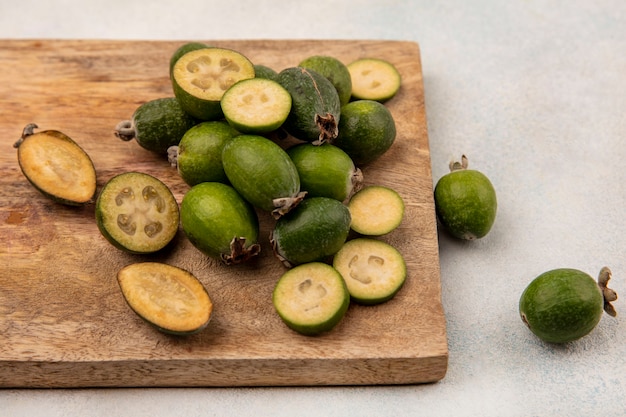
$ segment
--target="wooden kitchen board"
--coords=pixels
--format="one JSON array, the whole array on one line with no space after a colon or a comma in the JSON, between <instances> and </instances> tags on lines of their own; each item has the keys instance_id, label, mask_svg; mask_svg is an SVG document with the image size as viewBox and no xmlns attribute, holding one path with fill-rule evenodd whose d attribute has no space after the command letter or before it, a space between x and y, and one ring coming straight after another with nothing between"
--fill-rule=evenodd
<instances>
[{"instance_id":1,"label":"wooden kitchen board","mask_svg":"<svg viewBox=\"0 0 626 417\"><path fill-rule=\"evenodd\" d=\"M85 149L97 167L98 191L111 176L131 170L150 173L169 185L180 203L188 188L164 157L146 151L133 141L124 143L112 134L118 121L129 119L136 108L145 101L173 95L168 76L169 57L183 41L27 40L0 40L0 272L0 387L133 387L360 385L425 383L440 380L446 374L448 353L444 312L442 308L437 235L419 46L414 42L394 41L269 40L205 41L210 44L239 50L254 62L282 70L313 54L333 55L346 63L361 57L379 57L394 63L404 80L398 95L386 103L397 123L397 138L390 151L372 165L363 168L365 183L391 186L401 194L406 204L406 216L399 229L381 238L397 247L407 260L408 274L406 284L392 301L372 308L352 304L342 322L332 332L316 337L302 336L286 328L274 310L270 298L275 282L285 270L272 253L268 238L274 220L260 212L262 254L252 263L229 268L205 257L189 243L181 230L173 243L159 255L133 256L116 250L100 234L95 223L93 204L80 208L64 207L45 198L30 185L19 170L14 145L26 124L36 122L40 130L53 129L66 133ZM216 306L211 324L201 333L185 338L160 334L130 311L117 284L116 273L123 265L146 260L157 260L184 268L195 274L207 288Z\"/></svg>"}]
</instances>

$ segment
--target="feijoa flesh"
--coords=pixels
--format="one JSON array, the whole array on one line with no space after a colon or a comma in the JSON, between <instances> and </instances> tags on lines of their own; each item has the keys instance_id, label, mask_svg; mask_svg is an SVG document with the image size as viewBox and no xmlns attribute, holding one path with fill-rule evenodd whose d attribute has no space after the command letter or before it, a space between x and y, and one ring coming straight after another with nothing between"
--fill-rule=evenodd
<instances>
[{"instance_id":1,"label":"feijoa flesh","mask_svg":"<svg viewBox=\"0 0 626 417\"><path fill-rule=\"evenodd\" d=\"M160 331L165 333L183 336L197 333L206 328L211 318L213 310L213 304L205 287L194 275L187 271L174 266L158 262L142 262L128 265L120 270L117 275L117 280L125 300L131 309L140 317Z\"/></svg>"},{"instance_id":2,"label":"feijoa flesh","mask_svg":"<svg viewBox=\"0 0 626 417\"><path fill-rule=\"evenodd\" d=\"M293 330L304 335L313 336L332 330L343 318L349 306L350 298L346 285L342 277L333 267L321 262L314 262L297 266L284 273L276 284L272 294L272 300L276 311L286 325Z\"/></svg>"},{"instance_id":3,"label":"feijoa flesh","mask_svg":"<svg viewBox=\"0 0 626 417\"><path fill-rule=\"evenodd\" d=\"M178 230L180 215L178 204L174 196L168 186L154 176L139 172L126 172L112 177L103 187L96 201L95 214L97 225L101 233L111 244L120 249L131 253L144 254L156 252L164 248L175 236Z\"/></svg>"},{"instance_id":4,"label":"feijoa flesh","mask_svg":"<svg viewBox=\"0 0 626 417\"><path fill-rule=\"evenodd\" d=\"M285 131L299 140L320 144L333 139L337 136L341 109L340 100L336 89L328 79L314 70L300 67L291 67L283 70L278 74L278 82L291 94L292 104L290 112L285 122L282 126Z\"/></svg>"},{"instance_id":5,"label":"feijoa flesh","mask_svg":"<svg viewBox=\"0 0 626 417\"><path fill-rule=\"evenodd\" d=\"M180 57L181 57L187 53L195 50L202 49L210 48L210 46L202 42L193 41L189 42L183 44L176 49L170 58L169 67L170 75L170 79L173 75L174 66Z\"/></svg>"},{"instance_id":6,"label":"feijoa flesh","mask_svg":"<svg viewBox=\"0 0 626 417\"><path fill-rule=\"evenodd\" d=\"M148 101L137 108L130 120L125 120L118 123L115 129L115 135L125 141L135 140L141 147L153 152L165 155L169 147L177 145L187 130L199 122L183 110L178 100L174 97L165 97Z\"/></svg>"},{"instance_id":7,"label":"feijoa flesh","mask_svg":"<svg viewBox=\"0 0 626 417\"><path fill-rule=\"evenodd\" d=\"M224 147L222 155L222 161L226 175L231 184L241 195L245 199L255 207L272 213L277 218L292 210L304 197L305 193L300 191L300 181L297 169L285 150L268 138L257 135L239 135L228 142Z\"/></svg>"},{"instance_id":8,"label":"feijoa flesh","mask_svg":"<svg viewBox=\"0 0 626 417\"><path fill-rule=\"evenodd\" d=\"M607 287L612 272L605 266L599 273L597 282L585 272L570 268L561 268L548 271L538 276L529 284L520 297L519 308L521 319L536 336L549 343L567 343L578 339L590 333L598 324L604 311L613 317L617 314L611 303L617 299L617 294Z\"/></svg>"},{"instance_id":9,"label":"feijoa flesh","mask_svg":"<svg viewBox=\"0 0 626 417\"><path fill-rule=\"evenodd\" d=\"M299 175L301 189L306 191L308 197L328 197L343 201L351 196L360 189L363 179L363 175L360 169L356 167L351 158L341 149L328 143L317 145L310 143L301 143L287 149L288 154L294 163Z\"/></svg>"},{"instance_id":10,"label":"feijoa flesh","mask_svg":"<svg viewBox=\"0 0 626 417\"><path fill-rule=\"evenodd\" d=\"M350 228L350 213L346 206L336 199L325 197L313 197L305 199L288 214L278 219L271 234L270 239L275 255L286 267L290 267L310 262L319 261L333 255L340 249L347 239Z\"/></svg>"},{"instance_id":11,"label":"feijoa flesh","mask_svg":"<svg viewBox=\"0 0 626 417\"><path fill-rule=\"evenodd\" d=\"M247 261L260 253L260 247L258 243L259 226L257 214L253 207L238 194L236 190L229 185L216 182L204 182L194 186L184 195L181 205L181 222L183 230L191 243L203 253L228 265L238 264Z\"/></svg>"},{"instance_id":12,"label":"feijoa flesh","mask_svg":"<svg viewBox=\"0 0 626 417\"><path fill-rule=\"evenodd\" d=\"M228 182L222 163L222 151L225 144L239 133L229 125L225 120L201 122L189 129L183 136L177 146L173 146L168 149L168 158L171 164L176 167L181 178L190 186L205 182Z\"/></svg>"},{"instance_id":13,"label":"feijoa flesh","mask_svg":"<svg viewBox=\"0 0 626 417\"><path fill-rule=\"evenodd\" d=\"M82 205L93 202L96 191L96 172L92 161L88 154L73 140L63 133L55 130L47 130L34 133L37 124L28 124L24 129L21 137L14 145L17 150L18 163L23 174L34 187L45 196L57 202L68 205Z\"/></svg>"},{"instance_id":14,"label":"feijoa flesh","mask_svg":"<svg viewBox=\"0 0 626 417\"><path fill-rule=\"evenodd\" d=\"M174 65L171 78L174 94L185 111L200 120L220 120L223 116L220 102L224 94L232 85L241 80L255 77L254 65L248 58L239 52L225 48L212 47L214 48L204 48L190 51L179 57Z\"/></svg>"},{"instance_id":15,"label":"feijoa flesh","mask_svg":"<svg viewBox=\"0 0 626 417\"><path fill-rule=\"evenodd\" d=\"M371 305L383 303L393 298L404 284L406 277L406 264L402 255L397 249L384 241L371 238L358 238L347 241L333 258L333 267L338 270L346 282L347 287L352 299L360 304Z\"/></svg>"},{"instance_id":16,"label":"feijoa flesh","mask_svg":"<svg viewBox=\"0 0 626 417\"><path fill-rule=\"evenodd\" d=\"M338 128L338 136L330 142L345 151L352 159L357 166L366 165L376 160L388 151L395 141L397 131L394 118L386 106L376 101L370 100L357 100L349 103L341 108L341 117Z\"/></svg>"},{"instance_id":17,"label":"feijoa flesh","mask_svg":"<svg viewBox=\"0 0 626 417\"><path fill-rule=\"evenodd\" d=\"M399 193L392 188L380 185L370 185L363 188L353 195L348 204L352 219L351 226L352 230L362 235L373 236L380 236L389 233L397 228L403 220L405 207L404 202Z\"/></svg>"},{"instance_id":18,"label":"feijoa flesh","mask_svg":"<svg viewBox=\"0 0 626 417\"><path fill-rule=\"evenodd\" d=\"M479 239L487 235L491 229L495 221L497 210L497 201L496 192L488 177L479 171L468 169L467 157L463 156L461 162L454 162L450 164L450 172L439 179L435 187L434 194L436 213L441 225L453 236L460 239L469 240Z\"/></svg>"},{"instance_id":19,"label":"feijoa flesh","mask_svg":"<svg viewBox=\"0 0 626 417\"><path fill-rule=\"evenodd\" d=\"M393 64L383 59L367 57L358 59L348 64L347 67L350 73L352 82L352 96L354 100L364 99L382 102L389 100L399 91L401 84L401 77L399 72Z\"/></svg>"}]
</instances>

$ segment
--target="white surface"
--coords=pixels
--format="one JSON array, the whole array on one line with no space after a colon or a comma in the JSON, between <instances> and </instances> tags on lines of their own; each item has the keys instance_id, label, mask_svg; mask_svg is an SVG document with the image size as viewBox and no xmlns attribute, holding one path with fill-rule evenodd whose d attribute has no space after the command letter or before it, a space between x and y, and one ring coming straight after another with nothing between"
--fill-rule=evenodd
<instances>
[{"instance_id":1,"label":"white surface","mask_svg":"<svg viewBox=\"0 0 626 417\"><path fill-rule=\"evenodd\" d=\"M448 161L466 153L472 166L488 175L498 191L499 214L492 232L480 242L462 243L440 235L443 301L447 319L450 356L447 376L437 384L394 387L208 389L0 390L2 416L225 416L348 416L569 416L626 415L626 226L624 220L626 192L626 3L622 0L503 1L491 0L464 1L320 0L313 2L269 0L208 1L128 0L78 1L0 0L0 38L82 38L215 40L268 38L375 39L415 40L421 47L434 181L447 172ZM623 314L614 320L605 315L595 332L579 341L559 348L539 342L521 323L516 309L520 294L533 277L555 267L575 267L595 276L604 264L613 269L612 287L622 296L614 305Z\"/></svg>"}]
</instances>

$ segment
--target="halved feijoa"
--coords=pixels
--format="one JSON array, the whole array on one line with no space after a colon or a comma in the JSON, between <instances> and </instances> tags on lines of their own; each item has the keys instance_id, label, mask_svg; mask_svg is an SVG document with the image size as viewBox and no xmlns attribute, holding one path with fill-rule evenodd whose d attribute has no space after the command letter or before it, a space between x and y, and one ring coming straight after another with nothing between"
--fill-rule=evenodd
<instances>
[{"instance_id":1,"label":"halved feijoa","mask_svg":"<svg viewBox=\"0 0 626 417\"><path fill-rule=\"evenodd\" d=\"M317 145L310 143L301 143L287 149L288 154L296 166L299 176L301 189L306 191L309 197L327 197L334 198L340 201L344 201L360 188L363 178L361 170L355 166L351 158L341 149L328 143Z\"/></svg>"},{"instance_id":2,"label":"halved feijoa","mask_svg":"<svg viewBox=\"0 0 626 417\"><path fill-rule=\"evenodd\" d=\"M576 340L590 333L600 321L603 310L613 317L616 313L611 302L617 299L617 294L607 286L611 276L610 270L604 266L600 272L597 282L586 273L576 269L566 268L555 269L544 273L535 278L527 287L521 295L519 303L519 311L522 320L535 335L546 342L555 343L564 343Z\"/></svg>"},{"instance_id":3,"label":"halved feijoa","mask_svg":"<svg viewBox=\"0 0 626 417\"><path fill-rule=\"evenodd\" d=\"M181 205L181 223L184 232L192 244L203 253L228 265L242 263L257 255L261 249L258 243L259 226L257 214L253 207L238 194L236 190L229 185L216 182L204 182L194 186L184 195Z\"/></svg>"},{"instance_id":4,"label":"halved feijoa","mask_svg":"<svg viewBox=\"0 0 626 417\"><path fill-rule=\"evenodd\" d=\"M196 118L203 120L219 120L223 115L220 104L221 97L232 85L241 80L255 77L254 66L250 60L239 52L230 49L214 47L190 51L180 57L174 65L172 73L172 84L174 92L184 110Z\"/></svg>"},{"instance_id":5,"label":"halved feijoa","mask_svg":"<svg viewBox=\"0 0 626 417\"><path fill-rule=\"evenodd\" d=\"M162 181L151 175L139 172L126 172L112 177L103 187L96 202L95 214L98 227L103 236L116 247L127 252L143 254L155 252L165 247L174 237L178 231L179 221L179 208L176 200L170 189Z\"/></svg>"},{"instance_id":6,"label":"halved feijoa","mask_svg":"<svg viewBox=\"0 0 626 417\"><path fill-rule=\"evenodd\" d=\"M278 82L291 94L292 104L290 113L283 125L285 131L299 140L320 144L333 139L337 136L341 106L337 90L327 78L315 71L300 67L291 67L283 70L278 74Z\"/></svg>"},{"instance_id":7,"label":"halved feijoa","mask_svg":"<svg viewBox=\"0 0 626 417\"><path fill-rule=\"evenodd\" d=\"M352 97L357 100L362 99L373 100L383 102L393 97L399 91L401 84L401 77L396 67L388 61L377 58L362 58L349 63L347 67L350 73L352 82Z\"/></svg>"},{"instance_id":8,"label":"halved feijoa","mask_svg":"<svg viewBox=\"0 0 626 417\"><path fill-rule=\"evenodd\" d=\"M173 146L168 149L168 158L171 164L176 167L182 179L191 186L204 182L228 182L222 163L222 151L225 144L239 133L224 120L202 122L192 127L184 134L177 146Z\"/></svg>"},{"instance_id":9,"label":"halved feijoa","mask_svg":"<svg viewBox=\"0 0 626 417\"><path fill-rule=\"evenodd\" d=\"M276 256L286 267L290 267L305 263L324 260L324 258L334 255L340 249L347 239L350 228L350 213L346 206L336 199L325 197L312 197L305 199L289 213L278 220L271 234L270 239Z\"/></svg>"},{"instance_id":10,"label":"halved feijoa","mask_svg":"<svg viewBox=\"0 0 626 417\"><path fill-rule=\"evenodd\" d=\"M348 204L352 219L351 228L356 232L363 235L374 236L379 236L389 233L398 227L402 221L404 214L405 206L402 198L398 192L388 187L377 185L370 185L357 192L350 200Z\"/></svg>"},{"instance_id":11,"label":"halved feijoa","mask_svg":"<svg viewBox=\"0 0 626 417\"><path fill-rule=\"evenodd\" d=\"M115 135L125 141L135 139L140 146L150 151L162 154L166 154L169 147L177 145L187 130L194 126L198 121L184 111L176 97L165 97L146 102L139 106L135 111L131 119L122 121L115 127Z\"/></svg>"},{"instance_id":12,"label":"halved feijoa","mask_svg":"<svg viewBox=\"0 0 626 417\"><path fill-rule=\"evenodd\" d=\"M173 74L173 70L174 66L180 57L181 57L187 53L195 50L208 48L212 47L202 42L193 41L187 42L178 47L174 52L170 58L169 67L170 75L170 79Z\"/></svg>"},{"instance_id":13,"label":"halved feijoa","mask_svg":"<svg viewBox=\"0 0 626 417\"><path fill-rule=\"evenodd\" d=\"M454 162L450 164L450 172L439 179L434 190L434 196L436 213L440 223L451 235L460 239L471 240L482 238L488 234L495 221L497 210L497 201L495 189L489 179L482 172L468 169L468 159L463 154L461 162Z\"/></svg>"},{"instance_id":14,"label":"halved feijoa","mask_svg":"<svg viewBox=\"0 0 626 417\"><path fill-rule=\"evenodd\" d=\"M348 103L351 97L352 91L351 75L346 65L338 59L334 57L325 55L316 55L306 58L297 65L300 67L311 69L326 77L331 82L338 92L341 106L342 106Z\"/></svg>"},{"instance_id":15,"label":"halved feijoa","mask_svg":"<svg viewBox=\"0 0 626 417\"><path fill-rule=\"evenodd\" d=\"M344 281L340 274L332 267L323 263L314 262L298 266L286 272L278 281L273 291L272 298L273 304L278 314L286 325L293 330L304 335L314 336L331 330L342 320L349 306L350 298Z\"/></svg>"},{"instance_id":16,"label":"halved feijoa","mask_svg":"<svg viewBox=\"0 0 626 417\"><path fill-rule=\"evenodd\" d=\"M17 157L21 171L31 184L45 196L63 204L72 205L82 205L93 201L96 191L96 172L92 161L87 153L73 140L66 135L56 130L48 130L35 133L33 132L37 125L29 123L24 129L21 137L14 145L17 149Z\"/></svg>"},{"instance_id":17,"label":"halved feijoa","mask_svg":"<svg viewBox=\"0 0 626 417\"><path fill-rule=\"evenodd\" d=\"M288 212L300 202L305 195L300 190L300 182L298 172L294 164L284 149L270 139L257 135L239 135L228 142L224 147L222 155L222 161L226 175L232 185L246 200L259 209L271 212L277 218Z\"/></svg>"},{"instance_id":18,"label":"halved feijoa","mask_svg":"<svg viewBox=\"0 0 626 417\"><path fill-rule=\"evenodd\" d=\"M221 100L221 107L225 118L238 132L262 134L276 130L283 124L289 114L291 107L291 94L277 82L262 78L251 78L239 81L231 86L224 94Z\"/></svg>"},{"instance_id":19,"label":"halved feijoa","mask_svg":"<svg viewBox=\"0 0 626 417\"><path fill-rule=\"evenodd\" d=\"M345 280L349 293L354 301L366 305L380 304L393 298L402 287L406 278L406 264L403 257L399 251L389 244L383 241L370 238L356 238L345 243L333 258L333 267L338 270Z\"/></svg>"},{"instance_id":20,"label":"halved feijoa","mask_svg":"<svg viewBox=\"0 0 626 417\"><path fill-rule=\"evenodd\" d=\"M330 142L345 151L353 160L357 166L365 165L374 161L387 152L394 142L396 137L396 127L394 118L386 106L376 101L370 100L353 101L342 107L338 136Z\"/></svg>"},{"instance_id":21,"label":"halved feijoa","mask_svg":"<svg viewBox=\"0 0 626 417\"><path fill-rule=\"evenodd\" d=\"M120 270L116 276L123 295L130 308L139 316L162 332L183 336L197 333L206 328L212 316L213 304L205 287L194 275L187 271L171 265L157 262L142 262L128 265Z\"/></svg>"}]
</instances>

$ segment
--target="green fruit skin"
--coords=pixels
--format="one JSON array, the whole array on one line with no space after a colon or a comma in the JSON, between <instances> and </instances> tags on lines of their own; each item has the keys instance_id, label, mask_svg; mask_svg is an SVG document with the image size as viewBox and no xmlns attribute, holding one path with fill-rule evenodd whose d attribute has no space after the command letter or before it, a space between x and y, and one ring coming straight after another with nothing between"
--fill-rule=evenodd
<instances>
[{"instance_id":1,"label":"green fruit skin","mask_svg":"<svg viewBox=\"0 0 626 417\"><path fill-rule=\"evenodd\" d=\"M192 95L187 92L172 78L172 85L174 93L184 111L197 119L204 121L211 121L218 120L223 118L223 114L220 101L215 101L207 100L192 96Z\"/></svg>"},{"instance_id":2,"label":"green fruit skin","mask_svg":"<svg viewBox=\"0 0 626 417\"><path fill-rule=\"evenodd\" d=\"M436 213L442 225L447 229L450 234L459 239L470 240L478 239L487 235L491 229L495 221L497 210L497 201L495 189L487 177L479 171L466 169L449 172L441 178L435 187L434 194Z\"/></svg>"},{"instance_id":3,"label":"green fruit skin","mask_svg":"<svg viewBox=\"0 0 626 417\"><path fill-rule=\"evenodd\" d=\"M249 202L254 206L265 211L272 211L275 207L273 201L278 198L287 198L296 196L300 190L300 181L297 169L285 150L269 139L256 135L239 135L228 142L224 147L222 154L222 161L227 178L235 189Z\"/></svg>"},{"instance_id":4,"label":"green fruit skin","mask_svg":"<svg viewBox=\"0 0 626 417\"><path fill-rule=\"evenodd\" d=\"M355 174L356 168L350 157L342 149L330 144L314 145L310 143L302 143L287 149L288 154L296 166L300 179L301 189L307 192L308 197L329 197L343 202L350 195L353 189L353 178Z\"/></svg>"},{"instance_id":5,"label":"green fruit skin","mask_svg":"<svg viewBox=\"0 0 626 417\"><path fill-rule=\"evenodd\" d=\"M169 147L177 145L187 130L199 122L183 110L178 100L174 97L166 97L149 101L138 107L132 117L135 130L135 139L139 145L146 149L157 153L166 154Z\"/></svg>"},{"instance_id":6,"label":"green fruit skin","mask_svg":"<svg viewBox=\"0 0 626 417\"><path fill-rule=\"evenodd\" d=\"M222 153L224 145L239 133L224 121L209 121L200 123L187 131L180 141L177 160L177 168L182 179L191 186L204 182L216 182L229 183L224 171L222 161Z\"/></svg>"},{"instance_id":7,"label":"green fruit skin","mask_svg":"<svg viewBox=\"0 0 626 417\"><path fill-rule=\"evenodd\" d=\"M522 319L536 336L549 343L565 343L576 340L586 335L594 329L602 317L604 300L598 285L592 277L580 270L563 268L549 271L540 275L531 282L522 294L519 303L519 311Z\"/></svg>"},{"instance_id":8,"label":"green fruit skin","mask_svg":"<svg viewBox=\"0 0 626 417\"><path fill-rule=\"evenodd\" d=\"M254 66L255 72L255 77L258 78L268 79L274 81L278 82L278 73L273 69L267 66L259 64L255 64Z\"/></svg>"},{"instance_id":9,"label":"green fruit skin","mask_svg":"<svg viewBox=\"0 0 626 417\"><path fill-rule=\"evenodd\" d=\"M178 59L187 53L194 50L210 48L211 46L201 42L189 42L182 45L178 48L176 50L172 55L170 59L169 67L170 75L171 80L174 65L178 60Z\"/></svg>"},{"instance_id":10,"label":"green fruit skin","mask_svg":"<svg viewBox=\"0 0 626 417\"><path fill-rule=\"evenodd\" d=\"M287 261L291 266L322 260L326 257L333 255L343 246L349 234L351 218L348 208L343 204L335 199L324 197L311 197L304 200L289 213L278 220L275 225L271 239L277 255Z\"/></svg>"},{"instance_id":11,"label":"green fruit skin","mask_svg":"<svg viewBox=\"0 0 626 417\"><path fill-rule=\"evenodd\" d=\"M346 65L344 64L336 58L329 56L318 56L320 55L307 58L299 63L298 66L316 71L327 78L337 90L341 107L350 101L352 89L351 75Z\"/></svg>"},{"instance_id":12,"label":"green fruit skin","mask_svg":"<svg viewBox=\"0 0 626 417\"><path fill-rule=\"evenodd\" d=\"M352 159L357 166L366 165L376 160L389 150L395 141L397 132L394 118L388 109L381 103L371 100L359 100L353 101L342 107L338 136L331 143L345 151Z\"/></svg>"},{"instance_id":13,"label":"green fruit skin","mask_svg":"<svg viewBox=\"0 0 626 417\"><path fill-rule=\"evenodd\" d=\"M291 67L281 71L278 75L278 82L292 95L292 105L290 113L282 127L291 135L303 141L312 142L320 140L324 141L332 139L337 136L337 128L340 118L341 106L337 90L327 78L313 70L299 67ZM326 123L320 123L320 117L329 119Z\"/></svg>"},{"instance_id":14,"label":"green fruit skin","mask_svg":"<svg viewBox=\"0 0 626 417\"><path fill-rule=\"evenodd\" d=\"M258 217L254 210L231 186L216 182L206 182L193 186L183 197L180 210L182 229L192 244L203 253L215 259L221 259L223 254L231 254L230 244L234 238L245 238L245 248L257 243L259 231Z\"/></svg>"}]
</instances>

